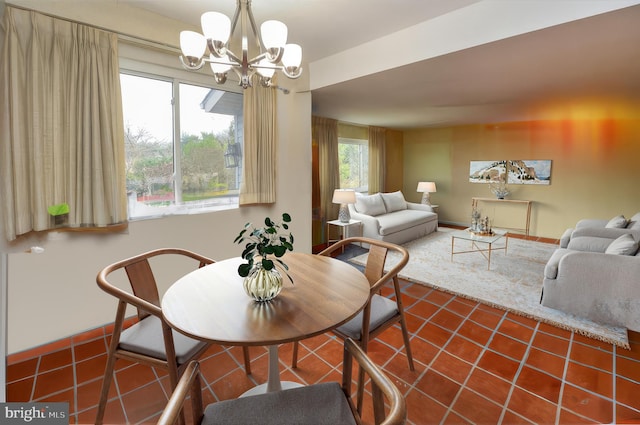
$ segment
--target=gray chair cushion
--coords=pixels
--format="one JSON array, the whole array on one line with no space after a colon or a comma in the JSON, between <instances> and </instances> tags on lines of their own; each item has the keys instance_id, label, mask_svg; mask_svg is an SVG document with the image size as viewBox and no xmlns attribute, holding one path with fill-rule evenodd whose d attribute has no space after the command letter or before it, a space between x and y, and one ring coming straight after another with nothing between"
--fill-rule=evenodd
<instances>
[{"instance_id":1,"label":"gray chair cushion","mask_svg":"<svg viewBox=\"0 0 640 425\"><path fill-rule=\"evenodd\" d=\"M148 317L130 327L122 332L119 345L122 349L139 353L159 359L166 360L166 356L161 322L159 318L155 316L148 316ZM177 332L173 331L174 343L178 364L182 364L190 359L196 352L204 347L206 343L185 336Z\"/></svg>"},{"instance_id":2,"label":"gray chair cushion","mask_svg":"<svg viewBox=\"0 0 640 425\"><path fill-rule=\"evenodd\" d=\"M621 236L612 242L607 248L605 252L606 254L621 255L627 255L634 256L638 250L639 243L634 240L633 236L629 234L626 234Z\"/></svg>"},{"instance_id":3,"label":"gray chair cushion","mask_svg":"<svg viewBox=\"0 0 640 425\"><path fill-rule=\"evenodd\" d=\"M392 317L399 313L396 302L394 300L374 294L371 301L370 330L373 330ZM361 340L362 320L363 311L358 314L358 315L348 322L337 329L340 332L355 340Z\"/></svg>"},{"instance_id":4,"label":"gray chair cushion","mask_svg":"<svg viewBox=\"0 0 640 425\"><path fill-rule=\"evenodd\" d=\"M593 252L599 252L603 253L611 243L614 240L600 237L582 236L578 237L572 237L567 247L568 249L580 251Z\"/></svg>"},{"instance_id":5,"label":"gray chair cushion","mask_svg":"<svg viewBox=\"0 0 640 425\"><path fill-rule=\"evenodd\" d=\"M226 424L233 425L244 424L277 425L290 425L313 424L321 425L352 424L356 423L346 398L339 384L335 382L313 385L264 394L222 401L208 405L205 409L202 424Z\"/></svg>"}]
</instances>

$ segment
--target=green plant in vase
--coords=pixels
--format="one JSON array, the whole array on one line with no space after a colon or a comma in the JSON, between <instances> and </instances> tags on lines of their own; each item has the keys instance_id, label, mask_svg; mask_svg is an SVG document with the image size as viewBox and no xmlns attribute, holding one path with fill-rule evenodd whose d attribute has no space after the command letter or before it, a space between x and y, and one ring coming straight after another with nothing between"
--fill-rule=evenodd
<instances>
[{"instance_id":1,"label":"green plant in vase","mask_svg":"<svg viewBox=\"0 0 640 425\"><path fill-rule=\"evenodd\" d=\"M291 276L286 272L289 268L281 259L287 251L293 251L294 236L288 231L291 218L290 214L284 213L281 222L275 222L270 217L265 218L264 227L255 227L250 223L245 224L244 228L235 239L233 243L246 244L241 256L244 261L238 268L238 274L244 278L244 288L248 294L258 301L267 301L277 296L282 287L282 277L276 267L276 263L284 270L289 280L293 283Z\"/></svg>"}]
</instances>

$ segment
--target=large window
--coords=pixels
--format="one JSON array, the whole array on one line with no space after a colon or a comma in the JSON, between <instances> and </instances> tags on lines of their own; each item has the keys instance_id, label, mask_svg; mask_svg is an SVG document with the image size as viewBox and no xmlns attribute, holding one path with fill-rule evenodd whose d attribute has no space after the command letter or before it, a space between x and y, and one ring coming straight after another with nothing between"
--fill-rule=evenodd
<instances>
[{"instance_id":1,"label":"large window","mask_svg":"<svg viewBox=\"0 0 640 425\"><path fill-rule=\"evenodd\" d=\"M353 189L359 192L368 192L368 140L356 139L338 138L339 158L340 188L347 189Z\"/></svg>"},{"instance_id":2,"label":"large window","mask_svg":"<svg viewBox=\"0 0 640 425\"><path fill-rule=\"evenodd\" d=\"M185 213L237 207L241 173L242 135L242 94L183 83L172 79L122 73L121 80L125 129L125 147L129 217L136 218Z\"/></svg>"}]
</instances>

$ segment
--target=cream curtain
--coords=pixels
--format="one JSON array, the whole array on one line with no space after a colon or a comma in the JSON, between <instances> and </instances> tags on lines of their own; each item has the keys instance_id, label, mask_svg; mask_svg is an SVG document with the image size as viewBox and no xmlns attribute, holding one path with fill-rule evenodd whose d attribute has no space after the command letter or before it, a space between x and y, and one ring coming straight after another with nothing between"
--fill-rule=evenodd
<instances>
[{"instance_id":1,"label":"cream curtain","mask_svg":"<svg viewBox=\"0 0 640 425\"><path fill-rule=\"evenodd\" d=\"M244 146L242 180L240 189L239 202L240 206L255 204L267 204L276 202L277 133L276 112L276 94L274 88L266 88L255 82L252 87L247 88L243 94L244 102L243 106L244 122Z\"/></svg>"},{"instance_id":2,"label":"cream curtain","mask_svg":"<svg viewBox=\"0 0 640 425\"><path fill-rule=\"evenodd\" d=\"M385 171L385 160L386 130L385 128L375 127L369 127L369 162L368 173L369 177L368 186L368 193L373 194L384 191Z\"/></svg>"},{"instance_id":3,"label":"cream curtain","mask_svg":"<svg viewBox=\"0 0 640 425\"><path fill-rule=\"evenodd\" d=\"M50 229L55 226L47 210L49 206L62 203L69 204L68 226L73 227L102 227L125 222L127 217L124 165L124 131L122 115L116 34L6 6L3 23L4 40L0 70L0 102L1 188L4 226L7 239L12 240L25 233Z\"/></svg>"},{"instance_id":4,"label":"cream curtain","mask_svg":"<svg viewBox=\"0 0 640 425\"><path fill-rule=\"evenodd\" d=\"M338 144L338 124L337 120L314 116L312 119L312 137L318 145L318 149L320 202L320 219L323 225L323 229L325 228L324 223L333 218L337 217L338 206L332 203L333 191L339 187L339 167Z\"/></svg>"}]
</instances>

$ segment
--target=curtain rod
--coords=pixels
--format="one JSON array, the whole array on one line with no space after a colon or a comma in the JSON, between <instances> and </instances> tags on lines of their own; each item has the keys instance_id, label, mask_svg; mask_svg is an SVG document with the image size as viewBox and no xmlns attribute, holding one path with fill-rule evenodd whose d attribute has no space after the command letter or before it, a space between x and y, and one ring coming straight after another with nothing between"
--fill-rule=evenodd
<instances>
[{"instance_id":1,"label":"curtain rod","mask_svg":"<svg viewBox=\"0 0 640 425\"><path fill-rule=\"evenodd\" d=\"M181 51L179 47L136 36L96 25L90 24L73 19L52 14L28 8L23 6L6 3L6 6L26 11L35 12L48 17L76 24L90 27L104 31L116 34L121 40L139 44L154 48L159 50L172 52L173 53L180 53Z\"/></svg>"}]
</instances>

